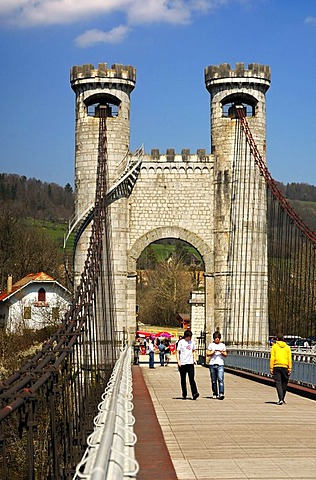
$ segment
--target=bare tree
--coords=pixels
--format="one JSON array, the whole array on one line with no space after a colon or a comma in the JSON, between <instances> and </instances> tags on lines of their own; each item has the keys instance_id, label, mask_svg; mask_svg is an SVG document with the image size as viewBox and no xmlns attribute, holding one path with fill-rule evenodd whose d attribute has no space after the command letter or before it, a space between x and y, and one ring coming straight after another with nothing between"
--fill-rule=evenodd
<instances>
[{"instance_id":1,"label":"bare tree","mask_svg":"<svg viewBox=\"0 0 316 480\"><path fill-rule=\"evenodd\" d=\"M26 224L22 209L10 203L2 205L2 210L0 218L0 288L4 289L6 285L7 276L12 275L14 281L28 274L43 271L59 281L64 282L65 278L63 267L63 255L61 250L55 242L50 238L46 232L37 227Z\"/></svg>"},{"instance_id":2,"label":"bare tree","mask_svg":"<svg viewBox=\"0 0 316 480\"><path fill-rule=\"evenodd\" d=\"M189 267L185 264L183 256L176 254L172 254L167 260L158 264L155 269L147 271L146 280L138 285L139 320L145 323L149 323L169 326L176 325L176 314L180 312L185 313L189 312L189 304L190 292L193 286L192 281L192 277Z\"/></svg>"}]
</instances>

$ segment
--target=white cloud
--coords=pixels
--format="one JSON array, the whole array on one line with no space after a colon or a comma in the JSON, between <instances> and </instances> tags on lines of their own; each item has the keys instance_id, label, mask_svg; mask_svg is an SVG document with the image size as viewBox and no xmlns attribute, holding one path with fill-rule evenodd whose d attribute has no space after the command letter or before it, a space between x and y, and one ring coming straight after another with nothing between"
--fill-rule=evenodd
<instances>
[{"instance_id":1,"label":"white cloud","mask_svg":"<svg viewBox=\"0 0 316 480\"><path fill-rule=\"evenodd\" d=\"M76 38L75 41L76 45L83 48L85 47L89 47L98 43L119 43L125 39L130 29L129 27L121 25L112 29L111 31L107 32L103 32L97 29L88 30L81 35Z\"/></svg>"},{"instance_id":2,"label":"white cloud","mask_svg":"<svg viewBox=\"0 0 316 480\"><path fill-rule=\"evenodd\" d=\"M171 1L163 0L146 0L146 2L139 0L135 0L130 6L127 12L129 23L134 24L138 24L158 22L163 22L177 24L182 24L190 21L191 14L191 10L187 1L183 0L175 0Z\"/></svg>"},{"instance_id":3,"label":"white cloud","mask_svg":"<svg viewBox=\"0 0 316 480\"><path fill-rule=\"evenodd\" d=\"M97 14L104 15L124 8L131 0L12 0L0 0L0 16L5 16L9 22L16 25L25 26L73 23L77 21L91 17Z\"/></svg>"},{"instance_id":4,"label":"white cloud","mask_svg":"<svg viewBox=\"0 0 316 480\"><path fill-rule=\"evenodd\" d=\"M126 17L126 26L120 25L107 32L95 29L88 30L75 40L76 44L81 47L90 46L97 43L117 43L124 40L133 26L143 24L158 23L156 22L178 25L191 23L193 14L200 13L206 13L232 0L0 0L0 21L14 26L29 27L48 25L68 24L95 18L97 15L100 22L101 17L114 13L123 13Z\"/></svg>"},{"instance_id":5,"label":"white cloud","mask_svg":"<svg viewBox=\"0 0 316 480\"><path fill-rule=\"evenodd\" d=\"M305 23L309 24L314 25L316 26L316 17L308 16L310 17L306 17L305 22Z\"/></svg>"},{"instance_id":6,"label":"white cloud","mask_svg":"<svg viewBox=\"0 0 316 480\"><path fill-rule=\"evenodd\" d=\"M16 25L27 26L57 24L73 23L80 20L94 17L96 15L105 15L115 12L122 12L126 14L129 23L167 22L176 24L177 23L181 24L190 21L192 13L198 11L205 12L224 3L227 0L35 0L0 0L0 18Z\"/></svg>"}]
</instances>

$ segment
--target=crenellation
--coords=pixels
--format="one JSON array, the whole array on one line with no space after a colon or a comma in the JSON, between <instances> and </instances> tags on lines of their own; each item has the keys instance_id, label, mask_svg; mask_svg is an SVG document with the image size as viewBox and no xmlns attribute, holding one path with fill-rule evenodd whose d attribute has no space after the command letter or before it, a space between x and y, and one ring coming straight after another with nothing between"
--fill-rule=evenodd
<instances>
[{"instance_id":1,"label":"crenellation","mask_svg":"<svg viewBox=\"0 0 316 480\"><path fill-rule=\"evenodd\" d=\"M71 83L79 80L91 78L92 79L100 78L115 79L122 79L131 81L136 83L136 70L133 66L127 65L127 66L120 64L113 64L109 70L107 63L99 63L96 69L93 64L85 64L81 66L72 66L70 73L70 79Z\"/></svg>"},{"instance_id":2,"label":"crenellation","mask_svg":"<svg viewBox=\"0 0 316 480\"><path fill-rule=\"evenodd\" d=\"M244 76L245 71L244 64L243 62L239 62L241 63L236 63L235 68L236 76L240 77Z\"/></svg>"},{"instance_id":3,"label":"crenellation","mask_svg":"<svg viewBox=\"0 0 316 480\"><path fill-rule=\"evenodd\" d=\"M151 158L154 160L159 160L160 158L160 154L159 149L152 149L151 152Z\"/></svg>"},{"instance_id":4,"label":"crenellation","mask_svg":"<svg viewBox=\"0 0 316 480\"><path fill-rule=\"evenodd\" d=\"M170 148L166 150L166 156L167 162L173 162L175 159L175 150Z\"/></svg>"},{"instance_id":5,"label":"crenellation","mask_svg":"<svg viewBox=\"0 0 316 480\"><path fill-rule=\"evenodd\" d=\"M233 79L236 78L252 78L253 80L258 79L262 79L270 82L271 76L270 67L266 65L261 65L256 63L252 63L248 65L248 69L245 69L244 63L240 62L236 64L235 69L231 69L230 64L225 63L218 66L214 65L211 65L205 68L205 82L207 83L215 80L227 78Z\"/></svg>"},{"instance_id":6,"label":"crenellation","mask_svg":"<svg viewBox=\"0 0 316 480\"><path fill-rule=\"evenodd\" d=\"M192 162L194 163L198 162L205 163L212 162L211 155L206 153L206 149L197 149L196 153L191 153L190 149L182 149L180 154L176 153L174 149L168 148L165 154L161 153L159 149L151 149L151 155L145 154L144 161L156 161L160 163L172 162L173 163L188 163Z\"/></svg>"},{"instance_id":7,"label":"crenellation","mask_svg":"<svg viewBox=\"0 0 316 480\"><path fill-rule=\"evenodd\" d=\"M190 149L182 149L181 154L182 155L182 159L184 162L189 161L190 157Z\"/></svg>"},{"instance_id":8,"label":"crenellation","mask_svg":"<svg viewBox=\"0 0 316 480\"><path fill-rule=\"evenodd\" d=\"M206 154L206 150L204 149L197 149L197 155L198 159L202 162L207 162L208 160L208 156Z\"/></svg>"},{"instance_id":9,"label":"crenellation","mask_svg":"<svg viewBox=\"0 0 316 480\"><path fill-rule=\"evenodd\" d=\"M107 63L99 63L98 66L98 71L100 74L100 76L104 76L101 74L106 74L107 70L108 70Z\"/></svg>"}]
</instances>

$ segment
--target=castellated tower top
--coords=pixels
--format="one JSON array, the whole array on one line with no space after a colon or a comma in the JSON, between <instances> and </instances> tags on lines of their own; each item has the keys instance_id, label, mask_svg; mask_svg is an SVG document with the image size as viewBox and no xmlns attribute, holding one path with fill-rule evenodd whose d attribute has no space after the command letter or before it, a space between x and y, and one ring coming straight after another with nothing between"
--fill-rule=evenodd
<instances>
[{"instance_id":1,"label":"castellated tower top","mask_svg":"<svg viewBox=\"0 0 316 480\"><path fill-rule=\"evenodd\" d=\"M70 81L72 86L79 83L84 83L88 80L92 79L96 82L111 83L124 83L129 84L133 87L135 86L136 78L136 69L132 66L126 66L119 64L113 64L109 70L107 63L99 63L97 69L91 64L85 64L81 66L75 66L71 68L70 77Z\"/></svg>"},{"instance_id":2,"label":"castellated tower top","mask_svg":"<svg viewBox=\"0 0 316 480\"><path fill-rule=\"evenodd\" d=\"M231 69L230 64L225 63L218 66L212 65L205 68L205 81L208 91L214 85L221 83L255 83L267 86L266 90L270 87L271 75L270 67L266 65L262 65L255 63L249 64L247 69L245 68L244 63L236 63L235 69Z\"/></svg>"}]
</instances>

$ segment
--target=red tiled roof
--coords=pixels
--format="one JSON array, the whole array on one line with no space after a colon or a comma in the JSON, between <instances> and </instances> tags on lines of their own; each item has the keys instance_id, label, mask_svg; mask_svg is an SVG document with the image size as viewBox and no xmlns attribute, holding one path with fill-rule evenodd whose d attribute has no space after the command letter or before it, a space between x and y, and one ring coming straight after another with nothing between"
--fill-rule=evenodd
<instances>
[{"instance_id":1,"label":"red tiled roof","mask_svg":"<svg viewBox=\"0 0 316 480\"><path fill-rule=\"evenodd\" d=\"M18 281L14 283L13 287L16 286L23 286L32 281L54 281L54 279L50 276L44 273L44 272L40 272L35 274L31 273L27 275Z\"/></svg>"},{"instance_id":2,"label":"red tiled roof","mask_svg":"<svg viewBox=\"0 0 316 480\"><path fill-rule=\"evenodd\" d=\"M0 293L0 301L4 300L11 295L22 288L22 287L31 282L38 281L38 282L47 281L51 281L49 282L56 281L52 277L48 275L43 272L41 272L34 274L32 273L27 275L13 284L11 292L9 294L6 290Z\"/></svg>"},{"instance_id":3,"label":"red tiled roof","mask_svg":"<svg viewBox=\"0 0 316 480\"><path fill-rule=\"evenodd\" d=\"M18 289L19 291L20 287L12 287L12 291L9 293L6 292L8 291L4 291L0 293L0 301L4 300L5 299L10 295L12 295L12 293L15 293Z\"/></svg>"}]
</instances>

